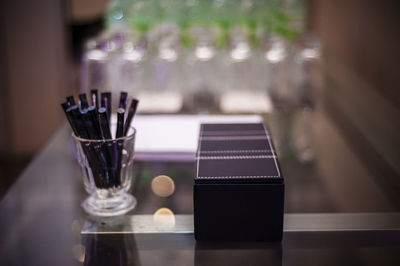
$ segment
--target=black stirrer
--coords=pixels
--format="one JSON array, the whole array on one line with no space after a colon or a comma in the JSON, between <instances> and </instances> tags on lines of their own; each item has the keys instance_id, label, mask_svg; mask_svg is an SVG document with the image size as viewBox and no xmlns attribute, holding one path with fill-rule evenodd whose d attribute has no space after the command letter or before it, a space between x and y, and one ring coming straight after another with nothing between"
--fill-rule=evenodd
<instances>
[{"instance_id":1,"label":"black stirrer","mask_svg":"<svg viewBox=\"0 0 400 266\"><path fill-rule=\"evenodd\" d=\"M112 139L110 127L108 121L107 115L106 108L102 107L98 109L99 120L101 132L102 134L102 138L107 140Z\"/></svg>"},{"instance_id":2,"label":"black stirrer","mask_svg":"<svg viewBox=\"0 0 400 266\"><path fill-rule=\"evenodd\" d=\"M81 119L79 111L79 107L76 105L65 108L67 104L63 103L65 104L61 104L61 105L65 112L67 118L75 135L75 136L85 138L89 137L88 136L87 132Z\"/></svg>"},{"instance_id":3,"label":"black stirrer","mask_svg":"<svg viewBox=\"0 0 400 266\"><path fill-rule=\"evenodd\" d=\"M124 136L126 136L128 132L133 118L136 112L138 103L139 101L136 99L132 99L131 102L128 113L125 123L124 130Z\"/></svg>"},{"instance_id":4,"label":"black stirrer","mask_svg":"<svg viewBox=\"0 0 400 266\"><path fill-rule=\"evenodd\" d=\"M84 93L80 94L79 95L79 100L80 108L81 110L85 109L89 107L86 94Z\"/></svg>"},{"instance_id":5,"label":"black stirrer","mask_svg":"<svg viewBox=\"0 0 400 266\"><path fill-rule=\"evenodd\" d=\"M108 121L110 125L111 113L111 92L104 92L102 93L101 94L101 107L102 107L106 108Z\"/></svg>"},{"instance_id":6,"label":"black stirrer","mask_svg":"<svg viewBox=\"0 0 400 266\"><path fill-rule=\"evenodd\" d=\"M128 93L123 91L120 94L119 108L126 109L127 103L127 99Z\"/></svg>"},{"instance_id":7,"label":"black stirrer","mask_svg":"<svg viewBox=\"0 0 400 266\"><path fill-rule=\"evenodd\" d=\"M94 140L92 139L98 139L97 136L93 121L92 122L92 117L88 109L89 108L86 108L80 111L80 112L84 127L86 130L88 134L88 139Z\"/></svg>"},{"instance_id":8,"label":"black stirrer","mask_svg":"<svg viewBox=\"0 0 400 266\"><path fill-rule=\"evenodd\" d=\"M110 186L117 186L118 184L117 178L116 175L116 168L112 167L116 164L113 163L114 154L114 150L116 145L109 142L104 142L102 143L101 144L102 148L102 152L104 156L107 163L107 175L109 182ZM106 108L102 107L98 109L98 118L100 126L101 134L103 140L110 140L112 139L110 127L108 121L107 115Z\"/></svg>"},{"instance_id":9,"label":"black stirrer","mask_svg":"<svg viewBox=\"0 0 400 266\"><path fill-rule=\"evenodd\" d=\"M92 89L90 92L91 98L91 102L93 107L94 106L95 108L99 108L98 101L98 90L96 89Z\"/></svg>"},{"instance_id":10,"label":"black stirrer","mask_svg":"<svg viewBox=\"0 0 400 266\"><path fill-rule=\"evenodd\" d=\"M117 123L116 134L116 138L118 138L123 137L124 125L124 118L125 110L121 108L118 108L117 113Z\"/></svg>"},{"instance_id":11,"label":"black stirrer","mask_svg":"<svg viewBox=\"0 0 400 266\"><path fill-rule=\"evenodd\" d=\"M95 106L91 106L87 108L88 112L90 116L89 117L92 123L94 132L95 134L95 139L102 139L102 137L100 125L98 116L97 111Z\"/></svg>"},{"instance_id":12,"label":"black stirrer","mask_svg":"<svg viewBox=\"0 0 400 266\"><path fill-rule=\"evenodd\" d=\"M124 118L125 110L121 108L118 108L117 113L117 122L116 135L116 139L123 137L124 123ZM119 177L120 175L121 170L123 143L124 145L123 140L117 140L117 153L115 159L117 163L116 175L115 176ZM119 178L115 180L116 186L120 185L120 180Z\"/></svg>"},{"instance_id":13,"label":"black stirrer","mask_svg":"<svg viewBox=\"0 0 400 266\"><path fill-rule=\"evenodd\" d=\"M73 122L77 131L77 134L74 134L79 137L88 139L89 137L89 135L87 131L83 120L82 119L79 109L78 105L75 105L68 108L67 112L70 112L72 116Z\"/></svg>"}]
</instances>

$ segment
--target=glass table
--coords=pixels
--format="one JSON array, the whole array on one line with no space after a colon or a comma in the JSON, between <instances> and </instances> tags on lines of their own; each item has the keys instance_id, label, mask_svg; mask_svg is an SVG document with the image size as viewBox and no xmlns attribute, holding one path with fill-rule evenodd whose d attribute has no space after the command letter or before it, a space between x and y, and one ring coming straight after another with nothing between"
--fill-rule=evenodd
<instances>
[{"instance_id":1,"label":"glass table","mask_svg":"<svg viewBox=\"0 0 400 266\"><path fill-rule=\"evenodd\" d=\"M196 243L193 234L193 221L192 190L194 171L194 156L178 156L173 160L154 159L138 155L132 191L138 201L135 210L122 217L112 218L97 218L86 215L79 205L87 195L83 188L80 168L75 160L70 130L66 124L60 128L22 174L0 202L0 265L246 265L398 265L400 261L400 215L397 201L385 195L385 191L368 179L368 173L354 178L367 184L356 185L354 180L345 180L344 169L337 165L337 160L329 153L330 145L338 146L342 143L332 135L331 125L322 118L316 118L321 129L330 132L330 138L324 142L322 151L317 149L315 160L305 162L297 158L285 144L292 142L286 132L299 132L287 130L288 121L296 120L296 115L282 113L263 117L268 122L278 148L280 161L286 182L284 236L282 243L244 243L240 242L222 243ZM166 175L172 178L175 192L169 197L159 197L152 189L151 182L157 175ZM343 155L345 162L357 161L357 156L348 158ZM358 164L352 164L355 169Z\"/></svg>"}]
</instances>

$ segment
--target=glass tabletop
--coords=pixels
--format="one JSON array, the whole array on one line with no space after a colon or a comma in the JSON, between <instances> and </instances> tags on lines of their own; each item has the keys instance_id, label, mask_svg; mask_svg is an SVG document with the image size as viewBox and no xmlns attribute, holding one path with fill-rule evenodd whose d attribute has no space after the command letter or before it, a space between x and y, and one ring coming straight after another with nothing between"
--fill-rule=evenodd
<instances>
[{"instance_id":1,"label":"glass tabletop","mask_svg":"<svg viewBox=\"0 0 400 266\"><path fill-rule=\"evenodd\" d=\"M0 222L0 260L2 265L197 265L275 265L290 264L359 265L368 264L397 265L399 260L400 222L396 201L386 195L385 190L374 182L369 172L363 168L356 154L345 149L341 159L352 168L339 168L329 149L345 144L324 117L317 117L312 121L319 123L321 131L330 132L330 139L325 141L323 147L315 147L315 159L302 161L293 146L284 146L293 141L291 134L299 132L300 128L288 130L289 121L304 117L303 113L280 113L262 117L271 129L285 179L285 229L282 243L196 243L192 231L192 191L194 172L194 159L154 160L140 158L135 162L134 181L131 193L139 200L136 208L125 216L118 218L96 219L85 214L79 205L88 196L83 188L80 169L75 160L71 133L67 125L62 126L24 172L0 202L1 217ZM170 177L164 180L170 195L161 197L153 178L161 175ZM163 232L154 227L159 213L169 213L162 217ZM148 231L136 231L140 223L147 227ZM366 173L355 176L353 180L343 179L355 173ZM88 224L100 226L88 231ZM135 229L125 230L127 225L136 225ZM165 231L172 222L175 227ZM178 224L180 229L174 230Z\"/></svg>"}]
</instances>

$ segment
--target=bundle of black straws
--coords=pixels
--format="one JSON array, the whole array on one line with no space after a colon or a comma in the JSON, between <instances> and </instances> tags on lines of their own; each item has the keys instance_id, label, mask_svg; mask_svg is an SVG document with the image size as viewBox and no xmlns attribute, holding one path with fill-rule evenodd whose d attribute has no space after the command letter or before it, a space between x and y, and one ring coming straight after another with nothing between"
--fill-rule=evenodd
<instances>
[{"instance_id":1,"label":"bundle of black straws","mask_svg":"<svg viewBox=\"0 0 400 266\"><path fill-rule=\"evenodd\" d=\"M116 126L115 139L112 138L110 119L112 111L111 104L111 92L105 92L101 93L101 108L98 102L98 90L90 90L90 100L91 104L90 107L85 93L79 94L79 100L77 105L73 96L66 97L66 102L61 104L75 136L81 138L81 146L93 175L94 181L97 188L107 189L114 187L119 187L121 184L121 169L122 153L124 141L122 137L126 136L131 126L132 120L136 112L138 100L133 98L127 112L128 94L125 92L121 92L117 112L117 122Z\"/></svg>"}]
</instances>

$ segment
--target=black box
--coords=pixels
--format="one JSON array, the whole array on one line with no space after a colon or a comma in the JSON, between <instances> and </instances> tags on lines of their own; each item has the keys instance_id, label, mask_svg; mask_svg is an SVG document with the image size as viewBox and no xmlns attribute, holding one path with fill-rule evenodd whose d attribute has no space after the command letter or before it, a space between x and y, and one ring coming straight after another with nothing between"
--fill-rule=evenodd
<instances>
[{"instance_id":1,"label":"black box","mask_svg":"<svg viewBox=\"0 0 400 266\"><path fill-rule=\"evenodd\" d=\"M271 139L267 129L262 123L254 123L250 124L201 124L196 165L196 175L194 181L194 229L196 241L278 241L282 240L284 203L284 183Z\"/></svg>"}]
</instances>

